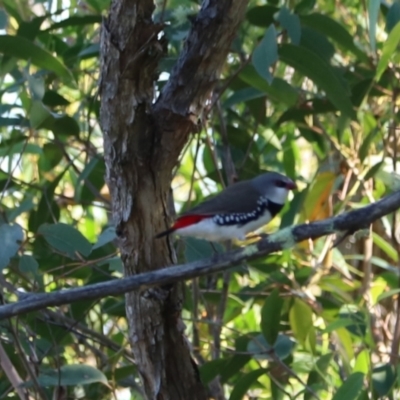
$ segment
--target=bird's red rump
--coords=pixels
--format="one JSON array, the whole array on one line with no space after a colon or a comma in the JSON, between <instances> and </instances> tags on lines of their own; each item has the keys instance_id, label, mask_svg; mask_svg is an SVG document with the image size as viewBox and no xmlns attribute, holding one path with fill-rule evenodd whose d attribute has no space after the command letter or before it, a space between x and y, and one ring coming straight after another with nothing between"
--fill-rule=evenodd
<instances>
[{"instance_id":1,"label":"bird's red rump","mask_svg":"<svg viewBox=\"0 0 400 400\"><path fill-rule=\"evenodd\" d=\"M188 216L183 216L178 219L173 226L174 229L178 229L186 227L195 224L208 217L209 216L201 215L186 215Z\"/></svg>"}]
</instances>

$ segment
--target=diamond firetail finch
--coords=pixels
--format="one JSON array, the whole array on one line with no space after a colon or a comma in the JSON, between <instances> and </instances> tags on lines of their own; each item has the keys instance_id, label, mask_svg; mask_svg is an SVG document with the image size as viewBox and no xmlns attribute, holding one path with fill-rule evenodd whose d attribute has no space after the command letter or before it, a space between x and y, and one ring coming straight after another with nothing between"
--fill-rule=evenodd
<instances>
[{"instance_id":1,"label":"diamond firetail finch","mask_svg":"<svg viewBox=\"0 0 400 400\"><path fill-rule=\"evenodd\" d=\"M156 236L158 238L174 233L183 236L189 236L216 242L235 239L244 240L247 234L256 230L269 222L283 207L287 199L289 191L297 188L295 183L284 175L274 172L267 172L252 179L236 183L228 187L214 197L203 202L179 216L172 227Z\"/></svg>"}]
</instances>

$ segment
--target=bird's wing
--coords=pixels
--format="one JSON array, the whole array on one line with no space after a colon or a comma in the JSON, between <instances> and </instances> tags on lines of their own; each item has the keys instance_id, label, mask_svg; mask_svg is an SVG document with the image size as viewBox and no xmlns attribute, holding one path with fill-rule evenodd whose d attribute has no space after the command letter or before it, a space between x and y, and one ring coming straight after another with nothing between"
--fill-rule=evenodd
<instances>
[{"instance_id":1,"label":"bird's wing","mask_svg":"<svg viewBox=\"0 0 400 400\"><path fill-rule=\"evenodd\" d=\"M230 213L246 213L254 211L254 207L260 195L254 190L249 191L249 186L248 182L242 181L230 186L223 191L212 198L207 200L182 214L180 218L185 216L196 215L212 215Z\"/></svg>"}]
</instances>

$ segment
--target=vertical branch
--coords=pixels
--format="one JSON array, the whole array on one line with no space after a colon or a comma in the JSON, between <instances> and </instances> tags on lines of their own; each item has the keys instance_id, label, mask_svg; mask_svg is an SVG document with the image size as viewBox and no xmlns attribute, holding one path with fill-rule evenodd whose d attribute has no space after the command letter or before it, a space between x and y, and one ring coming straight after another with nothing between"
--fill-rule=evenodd
<instances>
[{"instance_id":1,"label":"vertical branch","mask_svg":"<svg viewBox=\"0 0 400 400\"><path fill-rule=\"evenodd\" d=\"M110 14L103 24L101 38L101 102L100 117L104 138L106 178L111 194L113 216L126 275L132 275L161 268L176 261L175 252L168 240L154 240L155 234L163 228L171 216L168 203L171 173L190 134L194 131L216 84L238 28L244 17L248 0L204 0L200 11L194 19L183 49L158 99L154 101L154 83L157 78L157 65L165 50L165 41L159 39L162 25L154 23L152 16L155 7L152 0L112 0ZM159 287L150 292L131 292L126 294L126 310L129 327L129 337L148 400L168 399L179 400L203 400L207 397L195 364L191 358L190 349L184 337L184 327L180 317L183 301L182 286L176 285L168 290Z\"/></svg>"}]
</instances>

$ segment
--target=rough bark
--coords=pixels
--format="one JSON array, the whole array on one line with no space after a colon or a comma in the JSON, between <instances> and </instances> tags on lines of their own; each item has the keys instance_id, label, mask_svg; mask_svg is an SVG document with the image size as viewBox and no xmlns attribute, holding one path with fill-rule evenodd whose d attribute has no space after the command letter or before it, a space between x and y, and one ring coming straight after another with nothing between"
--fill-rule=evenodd
<instances>
[{"instance_id":1,"label":"rough bark","mask_svg":"<svg viewBox=\"0 0 400 400\"><path fill-rule=\"evenodd\" d=\"M163 27L152 22L154 3L149 0L113 0L108 18L104 21L101 38L101 121L104 137L106 176L111 195L113 217L119 239L119 245L126 275L132 275L158 269L175 262L174 252L165 240L155 242L154 235L165 227L168 220L167 201L172 169L189 135L195 128L201 113L216 83L238 27L244 16L247 0L218 0L204 1L203 7L193 22L193 26L181 55L160 97L154 105L154 86L158 62L163 54L164 45L158 36ZM131 292L126 295L126 308L131 346L142 378L147 398L153 400L206 399L206 393L190 355L190 350L184 335L184 328L180 318L182 294L178 285L169 290L155 289L151 292Z\"/></svg>"}]
</instances>

